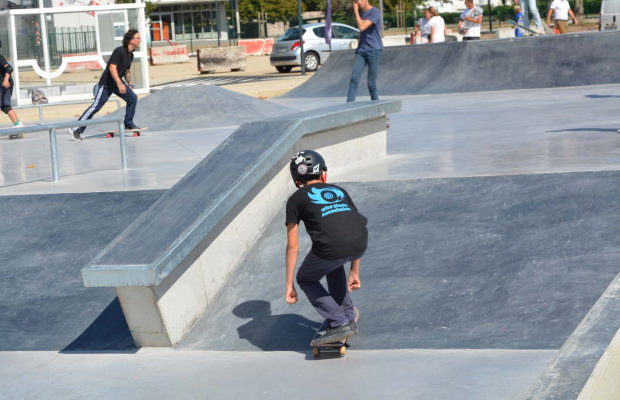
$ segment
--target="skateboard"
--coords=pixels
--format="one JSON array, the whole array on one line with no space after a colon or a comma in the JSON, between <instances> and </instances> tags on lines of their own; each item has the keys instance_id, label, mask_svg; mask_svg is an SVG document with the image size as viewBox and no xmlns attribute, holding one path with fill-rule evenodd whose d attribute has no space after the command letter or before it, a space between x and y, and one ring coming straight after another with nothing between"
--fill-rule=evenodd
<instances>
[{"instance_id":1,"label":"skateboard","mask_svg":"<svg viewBox=\"0 0 620 400\"><path fill-rule=\"evenodd\" d=\"M515 27L517 27L524 30L525 31L529 32L533 35L542 35L542 34L523 25L519 24L513 20L509 19L508 22Z\"/></svg>"},{"instance_id":2,"label":"skateboard","mask_svg":"<svg viewBox=\"0 0 620 400\"><path fill-rule=\"evenodd\" d=\"M135 137L142 136L142 132L147 130L149 128L147 127L143 127L143 128L131 130L127 129L125 135L127 137ZM100 132L102 132L106 134L106 138L113 138L120 133L118 130L100 130Z\"/></svg>"},{"instance_id":3,"label":"skateboard","mask_svg":"<svg viewBox=\"0 0 620 400\"><path fill-rule=\"evenodd\" d=\"M313 348L313 354L315 358L319 358L322 353L336 353L342 357L346 355L346 350L349 346L347 342L348 337L343 340L330 343L320 344L314 344L313 342L324 334L328 326L328 322L326 319L319 328L313 338L310 344ZM359 311L356 307L355 309L356 317L355 319L356 323L359 318Z\"/></svg>"}]
</instances>

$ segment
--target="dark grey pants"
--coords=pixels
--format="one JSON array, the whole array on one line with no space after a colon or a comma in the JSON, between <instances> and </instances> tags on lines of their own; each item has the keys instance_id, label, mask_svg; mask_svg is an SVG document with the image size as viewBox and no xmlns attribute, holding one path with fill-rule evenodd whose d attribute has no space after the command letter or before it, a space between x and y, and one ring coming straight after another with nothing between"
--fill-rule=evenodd
<instances>
[{"instance_id":1,"label":"dark grey pants","mask_svg":"<svg viewBox=\"0 0 620 400\"><path fill-rule=\"evenodd\" d=\"M320 258L310 251L305 258L297 273L296 279L299 286L304 292L310 302L315 308L329 323L332 328L340 326L355 319L355 313L353 304L348 289L348 282L346 273L344 268L344 264L361 257L350 257L342 259L330 260ZM326 276L328 289L327 291L319 281Z\"/></svg>"}]
</instances>

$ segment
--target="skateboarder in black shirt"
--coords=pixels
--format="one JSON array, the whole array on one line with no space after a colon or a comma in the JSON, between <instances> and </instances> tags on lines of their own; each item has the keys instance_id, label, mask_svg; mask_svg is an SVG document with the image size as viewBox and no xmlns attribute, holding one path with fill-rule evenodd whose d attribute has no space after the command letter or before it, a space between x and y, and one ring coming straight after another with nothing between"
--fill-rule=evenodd
<instances>
[{"instance_id":1,"label":"skateboarder in black shirt","mask_svg":"<svg viewBox=\"0 0 620 400\"><path fill-rule=\"evenodd\" d=\"M11 99L14 83L11 76L13 69L12 67L0 53L0 108L10 119L14 127L18 128L23 126L18 117L14 109L12 109L11 103ZM10 138L23 138L23 135L10 135ZM2 43L0 40L0 48L2 47Z\"/></svg>"},{"instance_id":2,"label":"skateboarder in black shirt","mask_svg":"<svg viewBox=\"0 0 620 400\"><path fill-rule=\"evenodd\" d=\"M286 301L291 304L297 303L297 293L294 286L293 279L298 253L298 225L302 220L312 241L312 248L303 261L297 274L297 282L315 308L328 322L329 326L325 334L315 344L330 343L350 337L357 333L356 315L349 292L360 288L359 272L361 257L366 250L368 233L366 227L367 219L359 212L348 194L343 188L330 184L326 184L327 165L320 154L311 150L303 150L293 157L290 164L292 178L299 189L288 200L286 207L287 244L286 255ZM344 267L346 262L352 262L348 281ZM327 280L328 290L319 282L324 276Z\"/></svg>"},{"instance_id":3,"label":"skateboarder in black shirt","mask_svg":"<svg viewBox=\"0 0 620 400\"><path fill-rule=\"evenodd\" d=\"M89 120L101 109L111 95L115 94L127 102L124 123L126 130L137 130L141 129L134 124L133 120L137 103L137 97L132 89L134 85L131 77L130 68L134 58L133 51L139 47L141 38L137 30L129 30L124 36L123 41L123 45L114 50L101 77L95 92L95 99L93 103L82 115L77 121ZM81 135L87 127L83 126L78 128L72 128L71 132L74 140L82 140Z\"/></svg>"}]
</instances>

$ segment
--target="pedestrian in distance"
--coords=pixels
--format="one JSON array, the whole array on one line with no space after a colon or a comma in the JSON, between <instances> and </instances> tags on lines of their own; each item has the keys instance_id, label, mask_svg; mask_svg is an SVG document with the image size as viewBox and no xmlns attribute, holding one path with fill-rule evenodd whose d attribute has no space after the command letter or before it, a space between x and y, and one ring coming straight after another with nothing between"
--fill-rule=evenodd
<instances>
[{"instance_id":1,"label":"pedestrian in distance","mask_svg":"<svg viewBox=\"0 0 620 400\"><path fill-rule=\"evenodd\" d=\"M481 33L481 27L483 16L483 11L481 7L475 5L473 0L465 0L466 9L461 13L460 20L458 24L459 31L463 34L463 41L472 40L479 40Z\"/></svg>"},{"instance_id":2,"label":"pedestrian in distance","mask_svg":"<svg viewBox=\"0 0 620 400\"><path fill-rule=\"evenodd\" d=\"M0 108L9 118L15 128L23 127L23 126L16 112L11 105L11 100L14 84L13 80L11 75L13 71L12 65L8 62L0 52ZM23 138L23 135L10 135L10 139ZM2 47L2 43L0 40L0 51Z\"/></svg>"},{"instance_id":3,"label":"pedestrian in distance","mask_svg":"<svg viewBox=\"0 0 620 400\"><path fill-rule=\"evenodd\" d=\"M415 25L416 35L420 35L421 41L422 44L426 44L430 42L431 33L431 29L430 20L432 16L428 9L424 9L424 17L420 18Z\"/></svg>"},{"instance_id":4,"label":"pedestrian in distance","mask_svg":"<svg viewBox=\"0 0 620 400\"><path fill-rule=\"evenodd\" d=\"M540 34L544 33L544 28L543 30L541 18L538 9L536 0L515 0L515 5L520 5L523 16L523 23L522 25L535 31ZM535 27L531 27L529 15L530 13L534 23ZM529 8L529 14L528 12Z\"/></svg>"},{"instance_id":5,"label":"pedestrian in distance","mask_svg":"<svg viewBox=\"0 0 620 400\"><path fill-rule=\"evenodd\" d=\"M381 16L379 10L369 4L369 0L353 0L353 9L357 24L360 31L358 47L355 52L355 60L347 96L347 102L351 102L355 101L358 85L364 68L368 66L367 82L371 100L375 101L379 99L377 87L376 83L383 46L380 33Z\"/></svg>"},{"instance_id":6,"label":"pedestrian in distance","mask_svg":"<svg viewBox=\"0 0 620 400\"><path fill-rule=\"evenodd\" d=\"M517 25L521 25L523 26L523 14L519 5L515 5L514 7L515 15L515 21ZM517 26L515 28L515 37L523 37L523 32L521 32L521 29Z\"/></svg>"},{"instance_id":7,"label":"pedestrian in distance","mask_svg":"<svg viewBox=\"0 0 620 400\"><path fill-rule=\"evenodd\" d=\"M298 234L299 222L303 221L306 230L312 241L312 247L299 268L296 277L296 281L318 313L329 323L325 334L313 342L313 345L331 343L342 340L357 334L356 312L349 292L361 288L360 273L361 258L367 247L368 235L366 226L367 220L358 210L346 190L333 184L327 184L327 168L324 158L318 153L311 150L305 150L295 154L290 163L290 171L293 180L298 189L287 201L286 210L287 243L286 252L286 301L290 304L297 303L298 297L293 280L298 256ZM348 279L343 265L350 262L351 266ZM327 281L327 290L319 281L325 277Z\"/></svg>"},{"instance_id":8,"label":"pedestrian in distance","mask_svg":"<svg viewBox=\"0 0 620 400\"><path fill-rule=\"evenodd\" d=\"M129 30L124 34L122 45L114 50L100 79L94 90L95 100L86 110L77 121L90 120L105 104L111 95L115 94L126 102L126 108L124 122L125 129L130 130L139 130L140 128L134 124L133 120L137 104L137 97L133 90L134 86L130 70L134 57L133 53L135 49L139 48L141 39L137 30ZM82 140L81 134L85 131L86 127L83 126L71 129L71 133L74 140Z\"/></svg>"},{"instance_id":9,"label":"pedestrian in distance","mask_svg":"<svg viewBox=\"0 0 620 400\"><path fill-rule=\"evenodd\" d=\"M554 14L555 26L558 31L562 34L568 33L568 19L569 13L573 20L575 25L578 25L578 21L570 6L569 2L566 0L554 0L550 6L547 17L547 25L550 25L551 15Z\"/></svg>"},{"instance_id":10,"label":"pedestrian in distance","mask_svg":"<svg viewBox=\"0 0 620 400\"><path fill-rule=\"evenodd\" d=\"M430 43L436 43L445 42L446 32L446 27L444 19L440 16L438 12L435 8L431 6L427 9L432 16L429 22L431 26L431 36Z\"/></svg>"}]
</instances>

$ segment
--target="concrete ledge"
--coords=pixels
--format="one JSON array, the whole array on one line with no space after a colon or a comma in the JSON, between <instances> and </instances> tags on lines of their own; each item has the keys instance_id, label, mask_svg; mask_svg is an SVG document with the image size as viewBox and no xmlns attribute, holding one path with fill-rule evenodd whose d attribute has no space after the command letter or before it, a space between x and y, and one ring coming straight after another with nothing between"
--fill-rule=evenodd
<instances>
[{"instance_id":1,"label":"concrete ledge","mask_svg":"<svg viewBox=\"0 0 620 400\"><path fill-rule=\"evenodd\" d=\"M221 47L197 49L197 59L198 71L201 73L206 73L221 72L239 70L244 70L246 67L246 50L244 46L232 46L230 47Z\"/></svg>"},{"instance_id":2,"label":"concrete ledge","mask_svg":"<svg viewBox=\"0 0 620 400\"><path fill-rule=\"evenodd\" d=\"M619 399L620 395L620 338L619 332L620 322L619 316L620 304L620 274L618 274L601 297L568 339L562 348L556 360L544 371L530 391L526 399L531 400L556 399L570 400Z\"/></svg>"},{"instance_id":3,"label":"concrete ledge","mask_svg":"<svg viewBox=\"0 0 620 400\"><path fill-rule=\"evenodd\" d=\"M304 148L313 148L323 152L331 169L356 161L384 157L386 150L386 114L400 111L400 101L381 101L353 103L282 117L244 124L155 203L112 242L82 270L84 284L89 287L108 286L115 287L136 344L140 346L172 346L184 336L222 287L230 273L242 260L261 233L263 227L276 213L294 189L288 170L288 162L295 152Z\"/></svg>"},{"instance_id":4,"label":"concrete ledge","mask_svg":"<svg viewBox=\"0 0 620 400\"><path fill-rule=\"evenodd\" d=\"M579 400L615 399L620 398L620 328L607 348L598 363L595 369L579 396Z\"/></svg>"}]
</instances>

